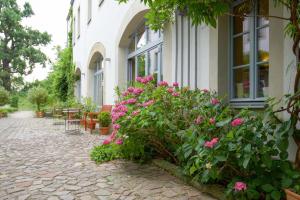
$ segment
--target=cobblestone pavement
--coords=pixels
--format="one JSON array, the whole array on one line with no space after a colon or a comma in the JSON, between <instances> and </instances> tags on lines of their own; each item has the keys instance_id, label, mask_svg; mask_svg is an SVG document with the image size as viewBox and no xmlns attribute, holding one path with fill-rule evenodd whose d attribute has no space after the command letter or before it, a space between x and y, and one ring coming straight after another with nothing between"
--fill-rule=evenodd
<instances>
[{"instance_id":1,"label":"cobblestone pavement","mask_svg":"<svg viewBox=\"0 0 300 200\"><path fill-rule=\"evenodd\" d=\"M97 135L93 135L86 133L79 135L75 135L65 134L63 126L54 126L51 119L36 119L31 117L33 113L27 112L19 112L5 119L0 119L0 200L5 199L16 199L20 200L31 199L65 200L80 199L84 200L97 199L124 199L128 200L139 199L194 199L213 200L213 199L188 186L156 167L150 164L146 165L140 165L125 161L115 161L101 165L97 165L89 159L89 151L93 146L101 143L102 138Z\"/></svg>"}]
</instances>

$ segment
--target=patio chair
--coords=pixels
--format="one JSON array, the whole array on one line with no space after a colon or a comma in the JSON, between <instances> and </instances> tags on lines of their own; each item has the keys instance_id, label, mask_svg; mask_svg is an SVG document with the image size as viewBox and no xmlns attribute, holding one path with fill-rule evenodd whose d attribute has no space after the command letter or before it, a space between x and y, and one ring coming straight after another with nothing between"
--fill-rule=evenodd
<instances>
[{"instance_id":1,"label":"patio chair","mask_svg":"<svg viewBox=\"0 0 300 200\"><path fill-rule=\"evenodd\" d=\"M85 123L85 130L90 129L90 132L91 134L94 129L95 131L96 125L98 122L98 115L102 112L111 112L113 106L111 105L103 105L100 111L101 112L91 112L87 113L87 117Z\"/></svg>"}]
</instances>

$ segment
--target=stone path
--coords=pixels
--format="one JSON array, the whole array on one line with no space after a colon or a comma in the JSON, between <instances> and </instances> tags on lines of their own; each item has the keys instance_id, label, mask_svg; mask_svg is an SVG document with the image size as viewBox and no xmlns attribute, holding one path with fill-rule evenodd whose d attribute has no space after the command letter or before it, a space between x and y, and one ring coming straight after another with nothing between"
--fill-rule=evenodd
<instances>
[{"instance_id":1,"label":"stone path","mask_svg":"<svg viewBox=\"0 0 300 200\"><path fill-rule=\"evenodd\" d=\"M89 159L89 151L93 146L101 143L102 138L97 135L93 135L86 133L79 135L69 135L64 133L64 126L52 126L52 120L48 119L38 119L32 118L32 113L28 112L19 112L5 119L0 119L0 200L6 199L9 200L16 199L20 200L31 199L65 200L80 199L84 200L99 199L118 199L122 200L145 199L149 200L156 199L192 199L213 200L213 199L186 185L153 165L140 165L125 161L115 161L101 165L97 165Z\"/></svg>"}]
</instances>

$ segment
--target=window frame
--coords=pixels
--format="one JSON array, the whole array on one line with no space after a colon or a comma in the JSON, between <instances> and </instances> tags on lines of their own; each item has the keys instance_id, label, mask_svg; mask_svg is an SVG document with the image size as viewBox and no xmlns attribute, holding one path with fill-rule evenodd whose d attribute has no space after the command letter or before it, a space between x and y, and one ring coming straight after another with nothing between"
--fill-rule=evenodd
<instances>
[{"instance_id":1,"label":"window frame","mask_svg":"<svg viewBox=\"0 0 300 200\"><path fill-rule=\"evenodd\" d=\"M162 81L162 67L163 69L162 63L162 59L163 53L162 49L163 41L163 35L161 31L159 31L159 39L155 41L150 41L149 34L150 29L145 25L145 20L143 20L136 28L130 37L131 37L131 43L133 39L134 41L134 50L133 52L129 52L129 46L127 49L127 75L128 81L134 81L134 78L138 76L138 57L144 54L145 56L145 76L150 75L150 70L149 66L150 60L150 52L155 49L157 49L158 57L158 61L159 65L157 70L158 74L157 81ZM145 26L146 38L146 45L143 46L139 48L137 48L137 43L138 43L137 39L138 31L142 26ZM129 65L129 60L134 58L135 62L135 77L131 77L131 70ZM133 80L129 80L129 77L133 78Z\"/></svg>"},{"instance_id":2,"label":"window frame","mask_svg":"<svg viewBox=\"0 0 300 200\"><path fill-rule=\"evenodd\" d=\"M270 21L266 24L258 26L258 1L256 0L254 2L254 6L250 14L249 21L249 29L250 30L235 34L234 31L234 17L230 17L230 26L229 30L230 30L229 36L230 46L229 44L230 49L229 70L230 70L229 77L230 75L229 82L229 95L230 103L235 107L246 107L261 108L265 106L265 103L268 97L258 97L258 90L257 92L258 84L258 65L261 64L270 63L270 59L265 62L258 62L258 30L268 27L270 31ZM244 35L249 33L250 41L249 64L234 66L234 38L236 38ZM249 83L250 81L249 90L249 98L235 98L234 79L234 69L242 68L246 66L250 67L249 68ZM243 3L248 0L237 0L232 4L231 11L237 6L241 5ZM269 39L269 45L270 43L270 36ZM268 74L268 75L270 79L270 74Z\"/></svg>"}]
</instances>

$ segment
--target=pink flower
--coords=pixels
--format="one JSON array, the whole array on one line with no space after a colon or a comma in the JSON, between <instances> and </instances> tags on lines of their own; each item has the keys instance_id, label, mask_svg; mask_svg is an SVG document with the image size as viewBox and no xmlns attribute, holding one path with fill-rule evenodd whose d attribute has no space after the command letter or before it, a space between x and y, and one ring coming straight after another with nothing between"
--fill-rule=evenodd
<instances>
[{"instance_id":1,"label":"pink flower","mask_svg":"<svg viewBox=\"0 0 300 200\"><path fill-rule=\"evenodd\" d=\"M168 86L168 83L166 81L162 81L158 83L158 86Z\"/></svg>"},{"instance_id":2,"label":"pink flower","mask_svg":"<svg viewBox=\"0 0 300 200\"><path fill-rule=\"evenodd\" d=\"M210 124L215 124L216 122L215 118L210 118L209 120Z\"/></svg>"},{"instance_id":3,"label":"pink flower","mask_svg":"<svg viewBox=\"0 0 300 200\"><path fill-rule=\"evenodd\" d=\"M139 82L141 82L143 78L141 77L136 77L136 81Z\"/></svg>"},{"instance_id":4,"label":"pink flower","mask_svg":"<svg viewBox=\"0 0 300 200\"><path fill-rule=\"evenodd\" d=\"M167 91L168 92L172 94L174 91L174 89L172 88L168 88Z\"/></svg>"},{"instance_id":5,"label":"pink flower","mask_svg":"<svg viewBox=\"0 0 300 200\"><path fill-rule=\"evenodd\" d=\"M202 116L198 116L195 120L195 124L198 125L202 123L203 121L203 117Z\"/></svg>"},{"instance_id":6,"label":"pink flower","mask_svg":"<svg viewBox=\"0 0 300 200\"><path fill-rule=\"evenodd\" d=\"M146 80L149 82L154 80L153 76L151 75L150 75L146 77Z\"/></svg>"},{"instance_id":7,"label":"pink flower","mask_svg":"<svg viewBox=\"0 0 300 200\"><path fill-rule=\"evenodd\" d=\"M119 138L120 139L117 139L115 143L118 145L122 145L123 144L123 140Z\"/></svg>"},{"instance_id":8,"label":"pink flower","mask_svg":"<svg viewBox=\"0 0 300 200\"><path fill-rule=\"evenodd\" d=\"M211 104L216 105L220 103L220 101L218 99L214 98L211 100Z\"/></svg>"},{"instance_id":9,"label":"pink flower","mask_svg":"<svg viewBox=\"0 0 300 200\"><path fill-rule=\"evenodd\" d=\"M127 100L127 104L134 104L138 101L134 98L129 99Z\"/></svg>"},{"instance_id":10,"label":"pink flower","mask_svg":"<svg viewBox=\"0 0 300 200\"><path fill-rule=\"evenodd\" d=\"M147 107L153 104L154 104L155 101L154 100L150 100L142 104L143 107Z\"/></svg>"},{"instance_id":11,"label":"pink flower","mask_svg":"<svg viewBox=\"0 0 300 200\"><path fill-rule=\"evenodd\" d=\"M118 124L114 124L113 127L114 130L118 130L122 127Z\"/></svg>"},{"instance_id":12,"label":"pink flower","mask_svg":"<svg viewBox=\"0 0 300 200\"><path fill-rule=\"evenodd\" d=\"M127 95L128 97L129 93L130 92L126 91L122 93L122 96L126 97Z\"/></svg>"},{"instance_id":13,"label":"pink flower","mask_svg":"<svg viewBox=\"0 0 300 200\"><path fill-rule=\"evenodd\" d=\"M240 182L236 182L234 187L235 191L243 191L247 190L247 186L246 183Z\"/></svg>"},{"instance_id":14,"label":"pink flower","mask_svg":"<svg viewBox=\"0 0 300 200\"><path fill-rule=\"evenodd\" d=\"M208 89L204 89L202 90L204 93L208 93L210 91Z\"/></svg>"},{"instance_id":15,"label":"pink flower","mask_svg":"<svg viewBox=\"0 0 300 200\"><path fill-rule=\"evenodd\" d=\"M244 122L244 120L240 118L237 118L235 119L231 122L232 127L233 126L234 127L242 125Z\"/></svg>"},{"instance_id":16,"label":"pink flower","mask_svg":"<svg viewBox=\"0 0 300 200\"><path fill-rule=\"evenodd\" d=\"M179 83L178 82L174 82L173 85L175 87L179 87Z\"/></svg>"},{"instance_id":17,"label":"pink flower","mask_svg":"<svg viewBox=\"0 0 300 200\"><path fill-rule=\"evenodd\" d=\"M141 88L135 88L133 92L134 95L139 95L145 91Z\"/></svg>"},{"instance_id":18,"label":"pink flower","mask_svg":"<svg viewBox=\"0 0 300 200\"><path fill-rule=\"evenodd\" d=\"M132 93L134 91L134 87L130 87L126 90L130 93Z\"/></svg>"},{"instance_id":19,"label":"pink flower","mask_svg":"<svg viewBox=\"0 0 300 200\"><path fill-rule=\"evenodd\" d=\"M112 142L111 138L106 138L103 142L102 144L105 145L107 145L111 143Z\"/></svg>"},{"instance_id":20,"label":"pink flower","mask_svg":"<svg viewBox=\"0 0 300 200\"><path fill-rule=\"evenodd\" d=\"M133 111L132 114L133 116L137 116L141 111L139 110L135 110L137 111Z\"/></svg>"},{"instance_id":21,"label":"pink flower","mask_svg":"<svg viewBox=\"0 0 300 200\"><path fill-rule=\"evenodd\" d=\"M177 97L181 96L180 95L179 93L175 92L172 94L172 96Z\"/></svg>"},{"instance_id":22,"label":"pink flower","mask_svg":"<svg viewBox=\"0 0 300 200\"><path fill-rule=\"evenodd\" d=\"M212 148L218 143L219 139L218 138L214 138L210 141L206 141L204 144L205 147L208 148Z\"/></svg>"}]
</instances>

